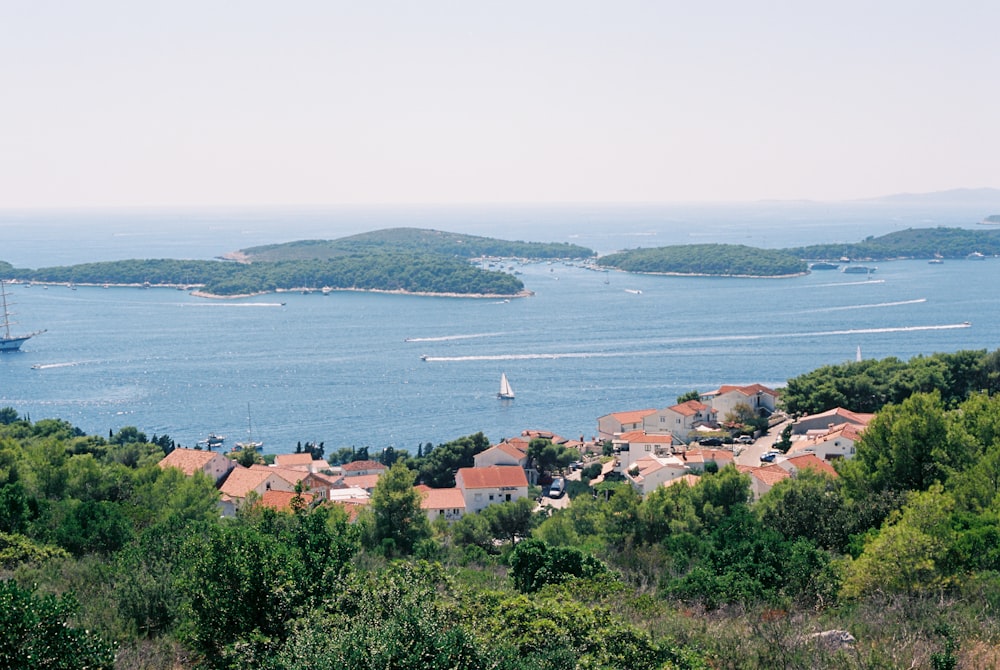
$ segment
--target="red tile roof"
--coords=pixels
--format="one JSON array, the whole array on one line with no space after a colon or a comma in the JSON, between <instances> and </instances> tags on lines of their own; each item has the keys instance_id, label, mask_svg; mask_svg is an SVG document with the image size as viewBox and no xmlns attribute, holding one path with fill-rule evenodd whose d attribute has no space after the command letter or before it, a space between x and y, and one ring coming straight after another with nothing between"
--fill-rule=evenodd
<instances>
[{"instance_id":1,"label":"red tile roof","mask_svg":"<svg viewBox=\"0 0 1000 670\"><path fill-rule=\"evenodd\" d=\"M613 441L615 442L638 443L665 444L671 444L673 440L672 434L648 434L641 430L636 430L623 433Z\"/></svg>"},{"instance_id":2,"label":"red tile roof","mask_svg":"<svg viewBox=\"0 0 1000 670\"><path fill-rule=\"evenodd\" d=\"M457 473L456 480L461 481L464 489L493 488L527 487L528 483L523 468L516 466L491 466L484 468L460 468Z\"/></svg>"},{"instance_id":3,"label":"red tile roof","mask_svg":"<svg viewBox=\"0 0 1000 670\"><path fill-rule=\"evenodd\" d=\"M225 495L236 498L244 498L250 491L254 490L266 481L273 473L267 471L267 468L259 469L238 467L231 471L226 479L220 488L220 492Z\"/></svg>"},{"instance_id":4,"label":"red tile roof","mask_svg":"<svg viewBox=\"0 0 1000 670\"><path fill-rule=\"evenodd\" d=\"M280 454L275 456L274 462L276 466L283 467L308 466L314 461L311 453L302 453Z\"/></svg>"},{"instance_id":5,"label":"red tile roof","mask_svg":"<svg viewBox=\"0 0 1000 670\"><path fill-rule=\"evenodd\" d=\"M809 468L823 472L833 477L838 477L838 474L831 464L813 454L809 453L791 457L786 459L785 462L791 464L795 469L800 470L805 468Z\"/></svg>"},{"instance_id":6,"label":"red tile roof","mask_svg":"<svg viewBox=\"0 0 1000 670\"><path fill-rule=\"evenodd\" d=\"M764 393L777 398L778 393L774 390L760 384L754 384L744 386L728 385L723 385L717 390L704 395L722 395L733 391L737 391L747 396L759 393Z\"/></svg>"},{"instance_id":7,"label":"red tile roof","mask_svg":"<svg viewBox=\"0 0 1000 670\"><path fill-rule=\"evenodd\" d=\"M687 401L670 407L669 409L684 416L692 416L704 411L711 409L708 406L696 400L689 400Z\"/></svg>"},{"instance_id":8,"label":"red tile roof","mask_svg":"<svg viewBox=\"0 0 1000 670\"><path fill-rule=\"evenodd\" d=\"M415 487L421 494L423 498L421 505L422 509L428 510L449 509L465 509L465 501L461 490L456 488L442 488L436 489L428 487L424 485L419 485Z\"/></svg>"},{"instance_id":9,"label":"red tile roof","mask_svg":"<svg viewBox=\"0 0 1000 670\"><path fill-rule=\"evenodd\" d=\"M250 470L259 470L268 472L276 475L283 479L293 486L300 481L306 478L310 473L306 470L302 470L284 467L270 466L259 464L252 464Z\"/></svg>"},{"instance_id":10,"label":"red tile roof","mask_svg":"<svg viewBox=\"0 0 1000 670\"><path fill-rule=\"evenodd\" d=\"M177 447L159 462L159 466L165 469L170 467L174 467L183 471L186 475L190 476L198 471L202 471L205 466L219 454L209 451L199 450Z\"/></svg>"},{"instance_id":11,"label":"red tile roof","mask_svg":"<svg viewBox=\"0 0 1000 670\"><path fill-rule=\"evenodd\" d=\"M619 412L613 413L609 415L622 424L630 424L640 422L643 418L652 414L656 413L657 409L644 409L640 410L636 410Z\"/></svg>"},{"instance_id":12,"label":"red tile roof","mask_svg":"<svg viewBox=\"0 0 1000 670\"><path fill-rule=\"evenodd\" d=\"M292 501L297 494L293 492L289 492L273 490L267 490L261 497L259 503L264 506L279 510L292 510ZM311 503L313 496L307 493L302 495L306 504Z\"/></svg>"},{"instance_id":13,"label":"red tile roof","mask_svg":"<svg viewBox=\"0 0 1000 670\"><path fill-rule=\"evenodd\" d=\"M376 461L370 460L362 460L360 461L355 461L342 465L341 468L343 472L352 472L368 470L385 470L386 466Z\"/></svg>"}]
</instances>

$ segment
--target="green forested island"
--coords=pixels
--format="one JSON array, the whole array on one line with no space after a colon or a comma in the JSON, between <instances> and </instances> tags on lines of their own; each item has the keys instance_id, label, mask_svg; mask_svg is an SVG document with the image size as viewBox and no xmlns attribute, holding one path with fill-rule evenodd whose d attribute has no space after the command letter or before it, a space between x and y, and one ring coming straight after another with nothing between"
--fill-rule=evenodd
<instances>
[{"instance_id":1,"label":"green forested island","mask_svg":"<svg viewBox=\"0 0 1000 670\"><path fill-rule=\"evenodd\" d=\"M742 245L712 244L698 244L629 250L601 257L598 261L598 265L634 272L766 277L771 276L785 276L804 273L808 268L805 262L785 251L761 249Z\"/></svg>"},{"instance_id":2,"label":"green forested island","mask_svg":"<svg viewBox=\"0 0 1000 670\"><path fill-rule=\"evenodd\" d=\"M467 260L484 255L529 258L581 258L593 256L593 251L576 245L514 242L428 230L400 228L362 234L332 241L310 240L248 249L229 255L229 260L204 261L159 259L113 261L34 269L15 269L6 264L5 275L24 281L85 284L168 285L199 288L205 295L228 296L294 289L337 289L461 295L516 296L524 291L523 281L509 274L475 267Z\"/></svg>"},{"instance_id":3,"label":"green forested island","mask_svg":"<svg viewBox=\"0 0 1000 670\"><path fill-rule=\"evenodd\" d=\"M524 293L524 283L514 275L473 266L468 260L486 256L531 259L572 258L593 259L593 250L564 243L515 242L425 229L397 228L362 234L334 240L309 240L248 248L212 261L157 259L113 261L33 269L16 268L0 260L0 271L6 277L26 281L87 284L166 285L200 288L206 295L229 296L295 289L343 289L393 291L436 294L513 296ZM775 250L725 244L683 245L627 250L597 258L597 265L633 272L731 276L780 277L807 272L806 259L832 259L879 260L909 258L963 258L975 252L988 256L1000 255L1000 230L972 230L956 228L906 229L853 244L831 244Z\"/></svg>"},{"instance_id":4,"label":"green forested island","mask_svg":"<svg viewBox=\"0 0 1000 670\"><path fill-rule=\"evenodd\" d=\"M818 260L836 260L842 257L847 257L853 260L888 260L913 258L920 259L941 258L960 259L976 252L989 256L1000 255L1000 230L973 230L961 228L938 227L897 231L878 237L870 237L861 242L850 244L827 244L785 249L798 258Z\"/></svg>"},{"instance_id":5,"label":"green forested island","mask_svg":"<svg viewBox=\"0 0 1000 670\"><path fill-rule=\"evenodd\" d=\"M157 466L174 441L127 427L106 436L87 435L56 418L36 421L0 407L0 663L1 667L154 669L199 668L396 668L404 670L748 669L799 668L993 668L1000 662L1000 394L1000 352L964 351L901 362L893 359L828 366L789 381L786 403L807 412L870 402L870 388L880 389L873 418L850 460L836 460L837 477L805 468L754 500L749 477L733 467L708 468L696 483L659 487L642 497L624 480L591 485L600 463L570 485L568 508L535 510L530 498L493 505L454 522L427 521L414 482L449 487L454 472L490 445L482 433L420 448L416 455L392 448L376 452L386 466L367 507L354 516L342 505L313 502L299 490L284 511L251 501L234 517L219 517L219 492L207 475ZM569 461L549 441L536 437L527 451L541 471L554 471ZM328 455L329 461L369 459L368 448ZM260 461L253 449L234 455L244 466Z\"/></svg>"},{"instance_id":6,"label":"green forested island","mask_svg":"<svg viewBox=\"0 0 1000 670\"><path fill-rule=\"evenodd\" d=\"M389 251L397 253L424 254L437 254L467 259L488 256L496 257L538 259L569 258L587 258L595 255L591 249L566 243L547 243L510 241L428 229L408 228L395 228L364 233L334 240L307 240L242 249L236 256L251 262L295 260L324 260L350 255L368 255Z\"/></svg>"}]
</instances>

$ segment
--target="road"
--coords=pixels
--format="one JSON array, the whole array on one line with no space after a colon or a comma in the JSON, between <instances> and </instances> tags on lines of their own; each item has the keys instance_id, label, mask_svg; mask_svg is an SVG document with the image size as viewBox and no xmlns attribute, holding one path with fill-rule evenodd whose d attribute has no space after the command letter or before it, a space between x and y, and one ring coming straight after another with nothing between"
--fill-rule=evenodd
<instances>
[{"instance_id":1,"label":"road","mask_svg":"<svg viewBox=\"0 0 1000 670\"><path fill-rule=\"evenodd\" d=\"M767 434L760 437L753 444L745 446L738 456L734 457L738 465L761 466L760 456L769 450L773 448L774 443L780 440L782 431L788 422L784 422L771 428Z\"/></svg>"}]
</instances>

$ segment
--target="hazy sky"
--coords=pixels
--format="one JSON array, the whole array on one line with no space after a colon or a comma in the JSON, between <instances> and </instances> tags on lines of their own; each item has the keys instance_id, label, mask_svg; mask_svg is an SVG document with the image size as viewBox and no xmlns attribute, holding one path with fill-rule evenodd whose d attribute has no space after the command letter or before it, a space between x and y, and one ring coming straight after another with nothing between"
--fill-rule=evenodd
<instances>
[{"instance_id":1,"label":"hazy sky","mask_svg":"<svg viewBox=\"0 0 1000 670\"><path fill-rule=\"evenodd\" d=\"M573 0L464 0L124 1L0 0L0 207L503 202L733 201L777 198L834 200L965 187L1000 187L1000 2L949 0L804 2Z\"/></svg>"}]
</instances>

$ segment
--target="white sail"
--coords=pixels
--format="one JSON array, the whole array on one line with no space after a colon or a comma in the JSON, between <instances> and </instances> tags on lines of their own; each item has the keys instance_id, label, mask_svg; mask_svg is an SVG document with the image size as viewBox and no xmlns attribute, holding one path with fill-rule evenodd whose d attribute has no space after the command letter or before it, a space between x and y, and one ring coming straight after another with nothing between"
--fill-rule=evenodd
<instances>
[{"instance_id":1,"label":"white sail","mask_svg":"<svg viewBox=\"0 0 1000 670\"><path fill-rule=\"evenodd\" d=\"M856 360L857 362L861 362L862 360L862 356L860 344L857 348L856 356Z\"/></svg>"},{"instance_id":2,"label":"white sail","mask_svg":"<svg viewBox=\"0 0 1000 670\"><path fill-rule=\"evenodd\" d=\"M505 372L501 374L500 390L498 394L498 398L503 399L513 399L515 396L512 388L507 378Z\"/></svg>"}]
</instances>

